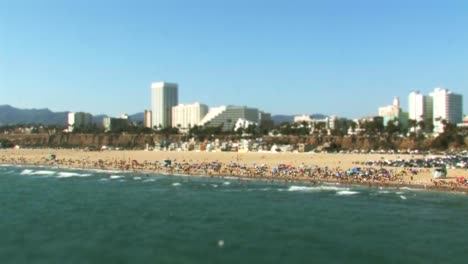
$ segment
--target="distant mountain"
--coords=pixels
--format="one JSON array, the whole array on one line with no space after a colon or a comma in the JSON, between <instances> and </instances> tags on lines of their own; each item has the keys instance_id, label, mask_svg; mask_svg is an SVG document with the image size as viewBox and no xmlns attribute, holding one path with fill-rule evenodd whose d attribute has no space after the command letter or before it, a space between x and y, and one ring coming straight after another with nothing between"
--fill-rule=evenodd
<instances>
[{"instance_id":1,"label":"distant mountain","mask_svg":"<svg viewBox=\"0 0 468 264\"><path fill-rule=\"evenodd\" d=\"M294 120L294 115L273 115L272 118L274 124L276 125L280 124L284 122L293 122Z\"/></svg>"},{"instance_id":2,"label":"distant mountain","mask_svg":"<svg viewBox=\"0 0 468 264\"><path fill-rule=\"evenodd\" d=\"M132 115L129 115L129 117L132 122L137 122L135 123L142 122L144 121L144 113L142 112L138 113Z\"/></svg>"},{"instance_id":3,"label":"distant mountain","mask_svg":"<svg viewBox=\"0 0 468 264\"><path fill-rule=\"evenodd\" d=\"M47 108L41 109L20 109L13 107L9 105L0 105L0 125L30 124L58 125L66 125L67 121L67 112L53 112Z\"/></svg>"},{"instance_id":4,"label":"distant mountain","mask_svg":"<svg viewBox=\"0 0 468 264\"><path fill-rule=\"evenodd\" d=\"M64 112L53 112L47 108L43 109L21 109L13 107L9 105L0 105L0 125L32 124L55 125L67 125L68 111ZM144 117L144 112L129 115L130 120L137 123L143 121ZM102 124L103 120L107 115L102 114L93 116L93 122L97 124Z\"/></svg>"},{"instance_id":5,"label":"distant mountain","mask_svg":"<svg viewBox=\"0 0 468 264\"><path fill-rule=\"evenodd\" d=\"M284 122L293 122L294 120L294 116L296 115L274 115L273 114L272 119L275 125L280 124ZM329 117L328 116L321 114L312 114L311 117L315 119L323 119L327 117Z\"/></svg>"}]
</instances>

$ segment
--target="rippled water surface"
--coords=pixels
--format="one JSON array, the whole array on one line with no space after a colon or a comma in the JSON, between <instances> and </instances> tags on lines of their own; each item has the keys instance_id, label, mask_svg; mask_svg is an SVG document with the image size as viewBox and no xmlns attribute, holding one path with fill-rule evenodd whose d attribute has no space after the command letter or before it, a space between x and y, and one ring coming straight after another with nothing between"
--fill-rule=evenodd
<instances>
[{"instance_id":1,"label":"rippled water surface","mask_svg":"<svg viewBox=\"0 0 468 264\"><path fill-rule=\"evenodd\" d=\"M42 167L21 167L1 165L0 173L0 263L468 263L468 229L466 225L468 217L468 197L463 194L418 191L406 188L388 189L330 185L318 186L209 178L136 174L113 172L73 170Z\"/></svg>"}]
</instances>

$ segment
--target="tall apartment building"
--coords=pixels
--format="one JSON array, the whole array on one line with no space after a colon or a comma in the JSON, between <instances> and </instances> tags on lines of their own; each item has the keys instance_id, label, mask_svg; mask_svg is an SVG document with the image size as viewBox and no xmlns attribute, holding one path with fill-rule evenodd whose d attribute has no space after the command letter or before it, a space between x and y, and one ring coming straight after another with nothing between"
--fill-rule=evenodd
<instances>
[{"instance_id":1,"label":"tall apartment building","mask_svg":"<svg viewBox=\"0 0 468 264\"><path fill-rule=\"evenodd\" d=\"M83 128L88 127L92 125L93 117L91 114L82 112L69 112L68 115L68 131L71 132L76 128Z\"/></svg>"},{"instance_id":2,"label":"tall apartment building","mask_svg":"<svg viewBox=\"0 0 468 264\"><path fill-rule=\"evenodd\" d=\"M178 86L176 83L160 82L152 83L151 87L152 91L151 95L152 111L152 126L160 128L172 127L172 108L178 104Z\"/></svg>"},{"instance_id":3,"label":"tall apartment building","mask_svg":"<svg viewBox=\"0 0 468 264\"><path fill-rule=\"evenodd\" d=\"M462 123L463 119L462 95L453 93L447 89L437 88L430 95L433 100L433 116L434 132L439 133L443 133L444 129L442 122L443 119L448 123L457 124Z\"/></svg>"},{"instance_id":4,"label":"tall apartment building","mask_svg":"<svg viewBox=\"0 0 468 264\"><path fill-rule=\"evenodd\" d=\"M433 97L423 95L418 91L416 92L412 92L409 94L408 103L409 119L415 120L417 123L422 121L427 124L434 122L433 121ZM425 132L431 132L430 130Z\"/></svg>"},{"instance_id":5,"label":"tall apartment building","mask_svg":"<svg viewBox=\"0 0 468 264\"><path fill-rule=\"evenodd\" d=\"M180 104L172 108L172 127L178 127L180 130L185 131L196 125L199 125L200 122L205 116L208 112L208 106L204 104L196 103L192 104Z\"/></svg>"}]
</instances>

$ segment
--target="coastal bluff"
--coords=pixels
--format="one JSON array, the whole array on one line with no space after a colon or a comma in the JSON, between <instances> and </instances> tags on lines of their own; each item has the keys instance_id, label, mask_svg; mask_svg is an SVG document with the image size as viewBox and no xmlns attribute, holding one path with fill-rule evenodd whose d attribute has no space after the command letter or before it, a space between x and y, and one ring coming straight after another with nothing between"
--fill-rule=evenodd
<instances>
[{"instance_id":1,"label":"coastal bluff","mask_svg":"<svg viewBox=\"0 0 468 264\"><path fill-rule=\"evenodd\" d=\"M9 141L16 145L24 147L44 147L83 148L87 147L92 148L99 148L102 146L107 146L136 149L141 149L145 148L147 144L151 145L156 142L182 142L190 140L187 135L176 135L140 134L83 134L59 133L57 134L0 134L0 139ZM418 141L407 138L392 138L376 136L375 137L361 136L312 136L284 136L274 137L266 136L262 137L262 142L268 145L279 144L289 144L294 145L303 144L307 145L312 149L351 150L392 149L426 149L434 139L430 138ZM238 141L239 137L227 136L219 136L215 137L221 141Z\"/></svg>"}]
</instances>

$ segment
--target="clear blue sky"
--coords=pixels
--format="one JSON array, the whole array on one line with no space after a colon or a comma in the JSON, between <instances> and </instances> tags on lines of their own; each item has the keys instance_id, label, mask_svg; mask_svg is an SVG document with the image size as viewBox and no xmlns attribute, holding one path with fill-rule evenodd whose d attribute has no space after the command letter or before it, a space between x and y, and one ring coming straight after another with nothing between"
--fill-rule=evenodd
<instances>
[{"instance_id":1,"label":"clear blue sky","mask_svg":"<svg viewBox=\"0 0 468 264\"><path fill-rule=\"evenodd\" d=\"M150 84L154 81L165 80L179 83L179 101L183 103L202 102L212 106L230 104L254 106L276 114L321 113L349 117L376 114L379 106L390 104L394 96L400 96L403 106L407 109L407 96L412 89L427 93L435 87L441 86L463 94L466 113L468 82L468 1L395 0L259 1L252 0L168 1L67 0L0 0L0 103L25 108L37 108L48 107L55 111L67 110L109 114L134 113L150 107Z\"/></svg>"}]
</instances>

